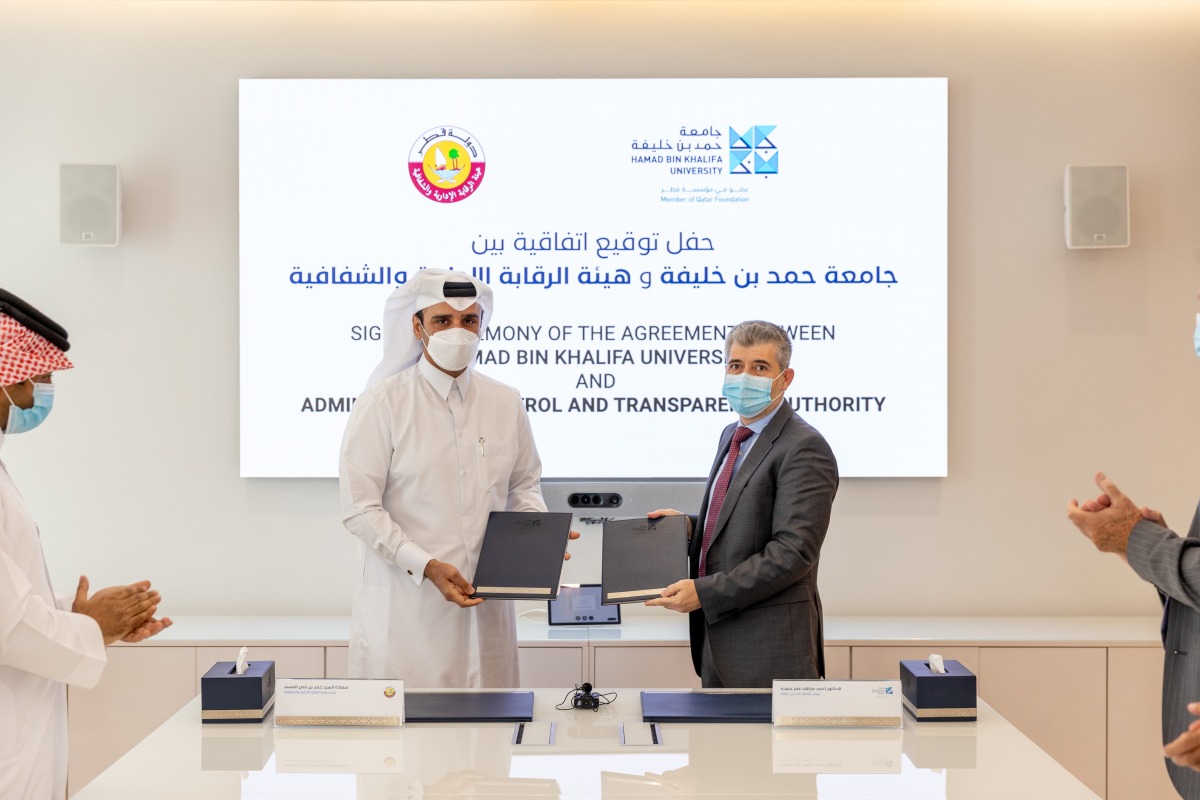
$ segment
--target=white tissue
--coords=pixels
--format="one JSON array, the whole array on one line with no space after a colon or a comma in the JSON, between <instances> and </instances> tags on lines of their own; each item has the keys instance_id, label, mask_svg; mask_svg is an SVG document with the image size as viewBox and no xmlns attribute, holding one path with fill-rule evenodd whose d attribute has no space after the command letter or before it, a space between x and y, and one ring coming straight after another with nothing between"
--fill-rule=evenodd
<instances>
[{"instance_id":1,"label":"white tissue","mask_svg":"<svg viewBox=\"0 0 1200 800\"><path fill-rule=\"evenodd\" d=\"M249 652L247 647L242 647L240 650L237 658L235 670L236 674L241 675L245 673L248 666L248 654Z\"/></svg>"},{"instance_id":2,"label":"white tissue","mask_svg":"<svg viewBox=\"0 0 1200 800\"><path fill-rule=\"evenodd\" d=\"M939 674L946 674L946 670L944 664L942 656L935 654L931 654L929 657L929 666L932 673Z\"/></svg>"}]
</instances>

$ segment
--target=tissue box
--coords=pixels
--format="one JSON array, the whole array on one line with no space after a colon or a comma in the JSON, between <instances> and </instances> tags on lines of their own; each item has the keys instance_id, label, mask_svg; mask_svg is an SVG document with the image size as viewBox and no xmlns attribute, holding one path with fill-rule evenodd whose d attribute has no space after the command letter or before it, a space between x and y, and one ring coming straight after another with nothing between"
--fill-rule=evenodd
<instances>
[{"instance_id":1,"label":"tissue box","mask_svg":"<svg viewBox=\"0 0 1200 800\"><path fill-rule=\"evenodd\" d=\"M235 673L235 662L217 662L201 679L202 723L256 723L262 721L273 706L275 690L275 665L273 661L255 661L248 663L246 672L240 675Z\"/></svg>"},{"instance_id":2,"label":"tissue box","mask_svg":"<svg viewBox=\"0 0 1200 800\"><path fill-rule=\"evenodd\" d=\"M956 660L945 660L944 665L948 672L941 674L932 672L927 661L915 660L899 662L901 667L901 684L903 705L912 716L921 721L973 721L977 719L977 677Z\"/></svg>"}]
</instances>

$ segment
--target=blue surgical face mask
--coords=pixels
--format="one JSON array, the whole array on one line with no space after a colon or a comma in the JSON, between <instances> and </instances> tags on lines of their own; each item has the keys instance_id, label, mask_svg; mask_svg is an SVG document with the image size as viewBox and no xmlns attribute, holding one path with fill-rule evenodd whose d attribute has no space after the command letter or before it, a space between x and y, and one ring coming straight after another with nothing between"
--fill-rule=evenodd
<instances>
[{"instance_id":1,"label":"blue surgical face mask","mask_svg":"<svg viewBox=\"0 0 1200 800\"><path fill-rule=\"evenodd\" d=\"M35 383L33 391L33 405L27 409L20 408L13 402L6 389L2 388L10 403L7 425L3 432L7 434L16 434L30 431L40 425L48 415L53 407L54 397L54 385L49 383Z\"/></svg>"},{"instance_id":2,"label":"blue surgical face mask","mask_svg":"<svg viewBox=\"0 0 1200 800\"><path fill-rule=\"evenodd\" d=\"M771 392L774 381L781 377L782 373L773 379L741 373L742 374L726 374L724 380L723 395L733 409L740 417L749 418L757 416L774 401Z\"/></svg>"},{"instance_id":3,"label":"blue surgical face mask","mask_svg":"<svg viewBox=\"0 0 1200 800\"><path fill-rule=\"evenodd\" d=\"M1196 327L1194 335L1194 343L1196 355L1200 358L1200 313L1197 313L1196 318Z\"/></svg>"}]
</instances>

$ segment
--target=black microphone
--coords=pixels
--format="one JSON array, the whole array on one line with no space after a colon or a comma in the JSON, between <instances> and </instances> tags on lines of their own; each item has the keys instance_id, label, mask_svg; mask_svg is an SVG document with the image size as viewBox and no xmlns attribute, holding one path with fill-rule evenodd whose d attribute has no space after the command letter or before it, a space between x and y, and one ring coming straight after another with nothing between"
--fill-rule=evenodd
<instances>
[{"instance_id":1,"label":"black microphone","mask_svg":"<svg viewBox=\"0 0 1200 800\"><path fill-rule=\"evenodd\" d=\"M577 690L572 700L572 708L579 709L589 709L596 711L601 703L599 695L594 692L591 683L583 683Z\"/></svg>"}]
</instances>

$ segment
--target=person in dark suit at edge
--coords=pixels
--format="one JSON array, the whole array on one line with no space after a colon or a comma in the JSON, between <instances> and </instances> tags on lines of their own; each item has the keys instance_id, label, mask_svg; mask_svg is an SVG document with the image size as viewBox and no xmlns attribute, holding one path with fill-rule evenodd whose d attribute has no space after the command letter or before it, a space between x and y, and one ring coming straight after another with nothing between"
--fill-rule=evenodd
<instances>
[{"instance_id":1,"label":"person in dark suit at edge","mask_svg":"<svg viewBox=\"0 0 1200 800\"><path fill-rule=\"evenodd\" d=\"M1102 471L1094 476L1102 494L1081 504L1074 498L1068 503L1068 517L1101 551L1118 554L1139 576L1156 587L1164 606L1161 631L1165 652L1162 700L1162 733L1167 771L1178 793L1188 800L1200 800L1200 701L1200 644L1200 503L1185 538L1170 530L1160 512L1145 506L1138 508ZM1195 353L1200 358L1200 316L1198 312L1194 339Z\"/></svg>"},{"instance_id":2,"label":"person in dark suit at edge","mask_svg":"<svg viewBox=\"0 0 1200 800\"><path fill-rule=\"evenodd\" d=\"M819 559L839 481L836 459L824 437L795 413L783 397L796 375L790 366L791 343L785 330L767 321L746 321L732 328L725 342L726 363L723 395L740 419L723 430L698 515L689 519L690 578L670 585L650 604L689 614L693 662L704 687L770 687L772 680L824 677L822 609L817 583ZM659 509L646 515L650 518L679 514L675 509Z\"/></svg>"}]
</instances>

